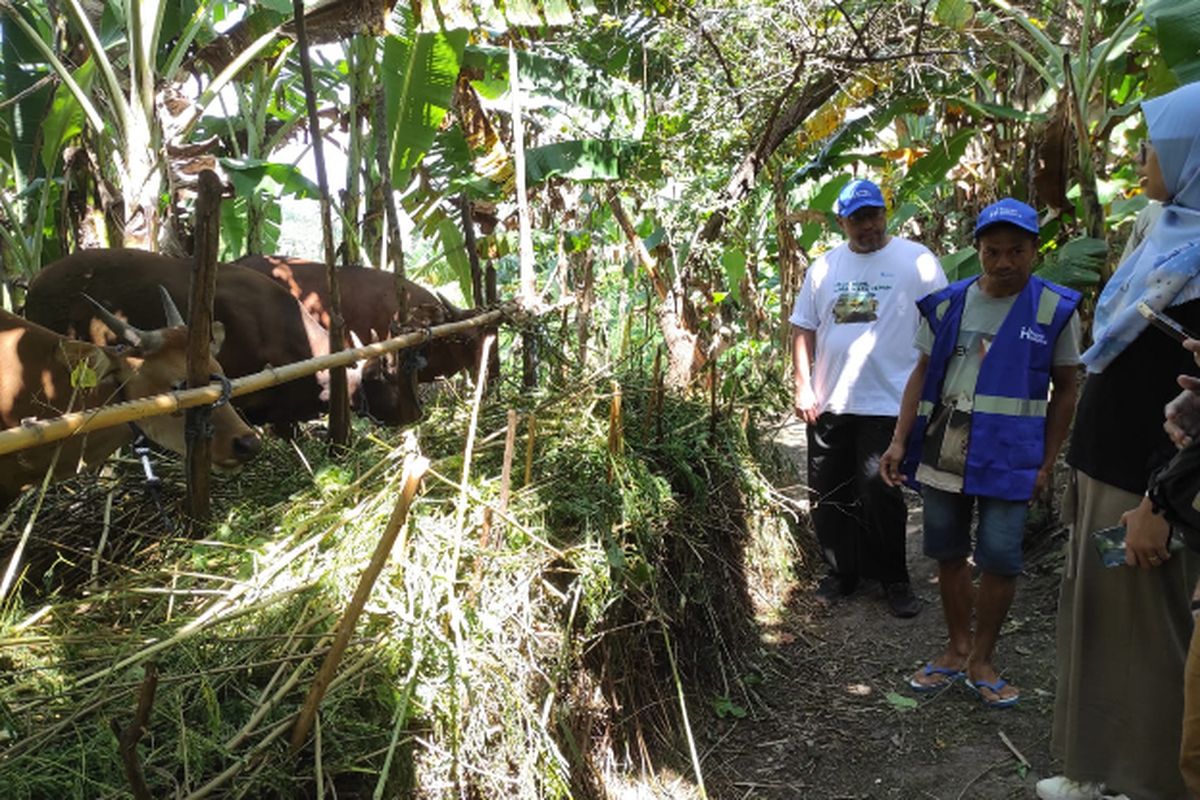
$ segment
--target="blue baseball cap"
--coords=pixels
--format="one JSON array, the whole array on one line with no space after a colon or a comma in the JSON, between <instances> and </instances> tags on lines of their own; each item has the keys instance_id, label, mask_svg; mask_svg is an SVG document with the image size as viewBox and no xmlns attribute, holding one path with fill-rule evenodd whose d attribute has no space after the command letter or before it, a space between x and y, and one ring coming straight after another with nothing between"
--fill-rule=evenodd
<instances>
[{"instance_id":1,"label":"blue baseball cap","mask_svg":"<svg viewBox=\"0 0 1200 800\"><path fill-rule=\"evenodd\" d=\"M974 232L976 239L987 228L997 224L1010 224L1036 235L1039 234L1039 222L1036 210L1027 204L1010 197L1006 197L986 207L980 212Z\"/></svg>"},{"instance_id":2,"label":"blue baseball cap","mask_svg":"<svg viewBox=\"0 0 1200 800\"><path fill-rule=\"evenodd\" d=\"M837 201L837 215L843 217L848 216L863 207L887 207L881 191L875 183L864 179L857 179L849 182L840 192Z\"/></svg>"}]
</instances>

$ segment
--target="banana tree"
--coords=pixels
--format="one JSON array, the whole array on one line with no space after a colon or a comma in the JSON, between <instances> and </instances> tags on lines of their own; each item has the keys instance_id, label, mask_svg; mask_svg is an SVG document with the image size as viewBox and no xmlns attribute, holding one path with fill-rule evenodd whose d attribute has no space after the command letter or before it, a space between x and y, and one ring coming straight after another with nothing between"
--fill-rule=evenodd
<instances>
[{"instance_id":1,"label":"banana tree","mask_svg":"<svg viewBox=\"0 0 1200 800\"><path fill-rule=\"evenodd\" d=\"M1142 10L1140 2L1102 4L1093 0L1077 0L1069 4L1078 15L1078 26L1061 37L1068 40L1056 42L1032 17L1009 0L988 0L995 12L979 13L979 19L992 28L997 42L1008 46L1044 83L1045 91L1033 110L1047 113L1057 107L1062 114L1058 129L1063 140L1075 142L1076 177L1081 195L1078 216L1087 235L1103 240L1105 233L1105 215L1099 199L1097 177L1104 167L1097 157L1113 126L1136 111L1136 101L1114 108L1111 99L1112 90L1126 80L1126 76L1141 69L1125 57L1141 34ZM1010 34L1014 24L1024 31L1028 39L1025 43ZM1054 195L1065 197L1065 186L1054 191Z\"/></svg>"}]
</instances>

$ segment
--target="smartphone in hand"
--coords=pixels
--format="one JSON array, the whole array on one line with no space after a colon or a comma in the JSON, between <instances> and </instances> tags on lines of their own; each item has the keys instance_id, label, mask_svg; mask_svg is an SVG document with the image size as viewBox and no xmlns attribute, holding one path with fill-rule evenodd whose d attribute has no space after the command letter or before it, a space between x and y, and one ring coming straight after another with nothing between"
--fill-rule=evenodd
<instances>
[{"instance_id":1,"label":"smartphone in hand","mask_svg":"<svg viewBox=\"0 0 1200 800\"><path fill-rule=\"evenodd\" d=\"M1139 313L1154 326L1179 342L1189 338L1196 340L1197 336L1169 317L1155 310L1144 302L1139 302L1136 307Z\"/></svg>"},{"instance_id":2,"label":"smartphone in hand","mask_svg":"<svg viewBox=\"0 0 1200 800\"><path fill-rule=\"evenodd\" d=\"M1105 567L1125 566L1125 547L1126 527L1121 524L1096 531L1091 534L1096 548Z\"/></svg>"}]
</instances>

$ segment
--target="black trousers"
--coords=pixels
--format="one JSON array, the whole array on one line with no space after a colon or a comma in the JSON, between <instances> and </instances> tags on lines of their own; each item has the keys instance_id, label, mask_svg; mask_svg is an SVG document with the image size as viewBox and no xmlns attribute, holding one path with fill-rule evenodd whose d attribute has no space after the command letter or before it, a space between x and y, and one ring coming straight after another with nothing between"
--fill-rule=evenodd
<instances>
[{"instance_id":1,"label":"black trousers","mask_svg":"<svg viewBox=\"0 0 1200 800\"><path fill-rule=\"evenodd\" d=\"M873 578L887 583L908 582L905 545L907 510L900 488L886 486L878 472L880 457L891 441L896 417L824 413L807 430L809 490L813 526L825 561L831 573L841 577Z\"/></svg>"}]
</instances>

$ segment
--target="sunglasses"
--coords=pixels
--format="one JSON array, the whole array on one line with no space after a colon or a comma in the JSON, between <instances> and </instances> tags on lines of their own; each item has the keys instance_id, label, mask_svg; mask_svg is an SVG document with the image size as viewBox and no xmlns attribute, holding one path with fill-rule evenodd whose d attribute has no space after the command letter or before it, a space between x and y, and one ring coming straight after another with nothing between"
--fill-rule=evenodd
<instances>
[{"instance_id":1,"label":"sunglasses","mask_svg":"<svg viewBox=\"0 0 1200 800\"><path fill-rule=\"evenodd\" d=\"M1142 140L1139 145L1136 157L1136 163L1140 166L1145 166L1147 162L1152 146L1148 141Z\"/></svg>"}]
</instances>

